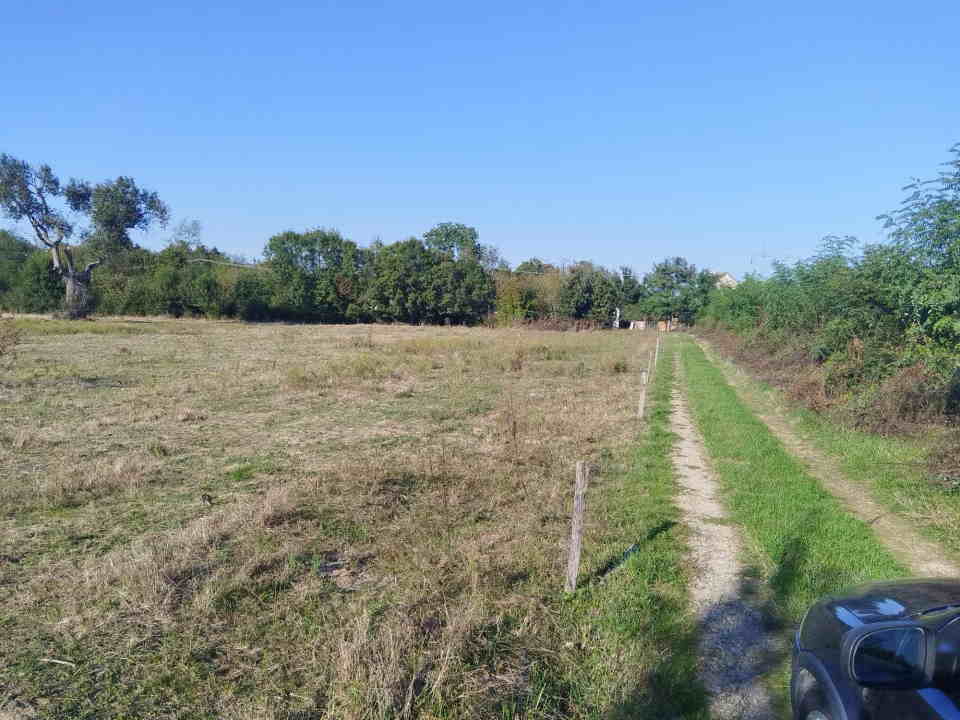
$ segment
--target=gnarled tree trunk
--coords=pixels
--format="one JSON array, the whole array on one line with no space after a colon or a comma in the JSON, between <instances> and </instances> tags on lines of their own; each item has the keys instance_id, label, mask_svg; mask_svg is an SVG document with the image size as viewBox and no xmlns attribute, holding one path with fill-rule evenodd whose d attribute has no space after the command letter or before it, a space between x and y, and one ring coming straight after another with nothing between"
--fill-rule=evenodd
<instances>
[{"instance_id":1,"label":"gnarled tree trunk","mask_svg":"<svg viewBox=\"0 0 960 720\"><path fill-rule=\"evenodd\" d=\"M83 271L65 273L63 277L66 290L64 305L64 312L69 319L81 319L86 317L92 310L90 287L92 275L89 268Z\"/></svg>"},{"instance_id":2,"label":"gnarled tree trunk","mask_svg":"<svg viewBox=\"0 0 960 720\"><path fill-rule=\"evenodd\" d=\"M75 269L72 255L68 247L62 244L62 238L56 242L50 245L52 259L55 267L60 273L65 285L64 313L70 319L81 319L87 316L92 310L92 298L90 290L93 269L99 265L100 261L88 264L85 269L79 271Z\"/></svg>"}]
</instances>

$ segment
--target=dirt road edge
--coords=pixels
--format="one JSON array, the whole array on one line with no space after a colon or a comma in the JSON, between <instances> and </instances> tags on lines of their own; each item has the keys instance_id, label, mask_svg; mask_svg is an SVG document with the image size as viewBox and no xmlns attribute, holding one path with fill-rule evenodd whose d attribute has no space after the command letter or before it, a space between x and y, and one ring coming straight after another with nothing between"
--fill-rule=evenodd
<instances>
[{"instance_id":1,"label":"dirt road edge","mask_svg":"<svg viewBox=\"0 0 960 720\"><path fill-rule=\"evenodd\" d=\"M762 681L770 654L771 639L765 634L762 614L744 600L742 590L744 580L739 555L742 544L737 529L727 522L727 515L718 497L717 482L708 464L702 441L694 427L680 381L674 388L670 429L679 437L674 452L674 464L681 492L677 500L685 523L690 528L689 559L695 570L690 581L691 604L700 621L700 658L702 665L702 680L709 695L712 717L724 719L765 720L774 718L770 699Z\"/></svg>"},{"instance_id":2,"label":"dirt road edge","mask_svg":"<svg viewBox=\"0 0 960 720\"><path fill-rule=\"evenodd\" d=\"M836 461L813 448L796 433L787 417L771 408L769 403L761 399L751 385L752 381L742 370L720 356L706 340L694 337L695 341L721 373L743 402L770 430L790 453L801 461L808 472L829 492L840 501L846 511L866 523L883 545L887 547L897 560L918 576L931 577L960 577L960 566L949 558L940 546L917 533L905 519L897 516L872 497L868 488L847 478Z\"/></svg>"}]
</instances>

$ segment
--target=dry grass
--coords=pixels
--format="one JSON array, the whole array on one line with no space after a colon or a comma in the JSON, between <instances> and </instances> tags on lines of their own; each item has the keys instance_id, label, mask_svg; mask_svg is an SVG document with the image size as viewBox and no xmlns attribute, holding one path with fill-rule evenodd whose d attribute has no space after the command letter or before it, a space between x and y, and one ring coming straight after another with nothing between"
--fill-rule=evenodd
<instances>
[{"instance_id":1,"label":"dry grass","mask_svg":"<svg viewBox=\"0 0 960 720\"><path fill-rule=\"evenodd\" d=\"M13 319L0 319L0 369L8 367L12 365L17 345L19 344L21 336L20 330L15 324Z\"/></svg>"},{"instance_id":2,"label":"dry grass","mask_svg":"<svg viewBox=\"0 0 960 720\"><path fill-rule=\"evenodd\" d=\"M760 379L783 390L792 401L851 428L892 436L920 436L940 433L944 427L954 424L959 394L956 378L948 381L924 360L902 368L893 352L873 345L873 360L868 363L871 345L858 338L851 339L844 349L826 361L810 354L798 339L778 341L753 335L741 336L720 328L708 329L697 328L697 335L709 341L712 346ZM868 380L866 376L880 372L881 365L884 371L881 379ZM882 364L877 358L887 352ZM871 364L869 372L864 367Z\"/></svg>"},{"instance_id":3,"label":"dry grass","mask_svg":"<svg viewBox=\"0 0 960 720\"><path fill-rule=\"evenodd\" d=\"M641 334L405 327L249 325L193 321L63 323L34 319L17 321L24 334L16 366L0 386L0 584L10 592L1 622L0 655L11 673L0 689L26 707L54 716L385 718L520 717L503 708L538 707L524 717L579 717L588 714L530 668L576 663L557 617L574 461L588 459L601 469L592 492L602 493L611 458L634 438L635 385L649 339ZM81 669L41 662L41 658L63 658ZM597 532L605 518L590 517L587 532Z\"/></svg>"}]
</instances>

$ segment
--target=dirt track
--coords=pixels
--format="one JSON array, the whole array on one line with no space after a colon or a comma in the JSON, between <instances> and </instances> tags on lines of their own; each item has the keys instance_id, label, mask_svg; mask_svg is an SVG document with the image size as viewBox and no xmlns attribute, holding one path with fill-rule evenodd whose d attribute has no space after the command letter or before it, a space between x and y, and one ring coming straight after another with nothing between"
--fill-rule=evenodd
<instances>
[{"instance_id":1,"label":"dirt track","mask_svg":"<svg viewBox=\"0 0 960 720\"><path fill-rule=\"evenodd\" d=\"M939 545L922 537L907 521L893 514L872 498L867 488L848 479L835 461L812 448L797 435L786 416L776 411L758 397L742 371L721 360L708 344L698 339L699 343L713 363L723 372L725 378L755 415L765 424L791 454L802 461L806 470L840 501L848 512L862 520L871 528L882 544L888 548L898 561L919 577L960 577L960 567L950 559Z\"/></svg>"},{"instance_id":2,"label":"dirt track","mask_svg":"<svg viewBox=\"0 0 960 720\"><path fill-rule=\"evenodd\" d=\"M765 634L761 614L745 601L743 569L738 559L741 543L737 529L727 522L725 512L717 497L716 481L708 465L701 440L692 423L680 381L673 395L672 429L679 437L674 456L674 463L682 490L678 500L686 525L691 529L690 546L690 561L695 569L691 579L691 602L700 622L700 659L703 671L702 680L710 696L711 716L723 719L764 720L775 717L761 678L771 654L773 639Z\"/></svg>"}]
</instances>

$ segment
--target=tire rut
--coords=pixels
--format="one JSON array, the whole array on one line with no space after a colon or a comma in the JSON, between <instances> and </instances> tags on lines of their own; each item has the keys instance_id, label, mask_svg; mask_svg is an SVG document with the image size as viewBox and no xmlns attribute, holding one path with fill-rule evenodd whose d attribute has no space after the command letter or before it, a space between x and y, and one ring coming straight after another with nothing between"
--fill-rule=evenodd
<instances>
[{"instance_id":1,"label":"tire rut","mask_svg":"<svg viewBox=\"0 0 960 720\"><path fill-rule=\"evenodd\" d=\"M775 717L768 693L762 682L762 676L770 667L770 659L775 653L775 640L765 633L762 614L744 599L748 586L739 557L741 542L737 529L728 523L725 511L718 498L716 479L709 467L701 439L692 422L684 393L677 384L673 389L671 427L678 437L673 459L681 491L677 501L683 515L683 521L690 528L689 559L694 569L690 581L691 601L699 620L700 631L699 652L703 684L710 698L711 716L722 720L771 720Z\"/></svg>"},{"instance_id":2,"label":"tire rut","mask_svg":"<svg viewBox=\"0 0 960 720\"><path fill-rule=\"evenodd\" d=\"M721 360L709 345L697 338L698 343L748 408L763 422L793 456L801 461L805 469L830 493L840 501L846 511L863 521L870 527L883 545L887 547L898 561L918 576L931 577L960 577L960 566L950 559L939 545L923 537L904 519L896 515L873 498L868 488L847 478L839 464L816 450L798 436L785 416L772 410L756 397L742 371Z\"/></svg>"}]
</instances>

